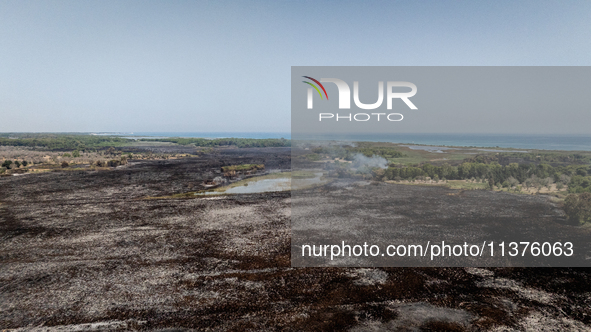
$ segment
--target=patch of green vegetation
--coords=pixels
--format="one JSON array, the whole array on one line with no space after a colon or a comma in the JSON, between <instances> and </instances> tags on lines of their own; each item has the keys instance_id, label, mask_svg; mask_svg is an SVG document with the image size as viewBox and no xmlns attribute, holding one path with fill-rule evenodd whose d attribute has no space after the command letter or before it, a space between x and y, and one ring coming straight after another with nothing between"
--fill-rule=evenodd
<instances>
[{"instance_id":1,"label":"patch of green vegetation","mask_svg":"<svg viewBox=\"0 0 591 332\"><path fill-rule=\"evenodd\" d=\"M389 146L390 147L382 146L372 146L369 144L359 143L357 147L352 147L347 150L351 153L360 153L367 157L378 156L388 159L399 158L405 157L406 155L398 150L397 148Z\"/></svg>"},{"instance_id":2,"label":"patch of green vegetation","mask_svg":"<svg viewBox=\"0 0 591 332\"><path fill-rule=\"evenodd\" d=\"M1 166L7 169L9 169L13 163L13 161L11 160L7 160L3 161L3 162Z\"/></svg>"},{"instance_id":3,"label":"patch of green vegetation","mask_svg":"<svg viewBox=\"0 0 591 332\"><path fill-rule=\"evenodd\" d=\"M550 188L555 182L559 190L568 183L569 192L591 192L591 176L588 176L590 169L588 165L574 165L553 167L546 164L522 164L512 163L504 166L497 163L486 164L482 163L465 162L456 167L446 164L439 166L426 163L421 165L397 166L389 166L382 179L389 180L401 180L430 178L435 179L462 180L476 180L481 183L488 182L488 187L500 186L510 188L523 184L526 188L533 187L540 189L544 187Z\"/></svg>"},{"instance_id":4,"label":"patch of green vegetation","mask_svg":"<svg viewBox=\"0 0 591 332\"><path fill-rule=\"evenodd\" d=\"M395 182L389 181L389 183L395 183L407 185L422 186L437 186L446 187L451 189L466 190L479 190L488 188L487 184L483 183L468 182L464 180L447 180L449 181L429 182L418 181L414 182Z\"/></svg>"},{"instance_id":5,"label":"patch of green vegetation","mask_svg":"<svg viewBox=\"0 0 591 332\"><path fill-rule=\"evenodd\" d=\"M488 183L470 182L459 180L450 180L444 185L452 189L474 190L483 189L487 189L488 187Z\"/></svg>"},{"instance_id":6,"label":"patch of green vegetation","mask_svg":"<svg viewBox=\"0 0 591 332\"><path fill-rule=\"evenodd\" d=\"M41 148L54 151L86 151L90 149L98 149L108 147L119 147L141 145L140 141L149 145L160 144L174 144L187 145L191 144L200 147L211 147L234 146L241 148L256 147L291 147L291 141L286 139L261 139L239 138L222 138L216 139L194 138L164 138L154 139L144 138L139 140L124 138L117 136L106 136L92 135L85 133L0 133L0 146L17 146Z\"/></svg>"},{"instance_id":7,"label":"patch of green vegetation","mask_svg":"<svg viewBox=\"0 0 591 332\"><path fill-rule=\"evenodd\" d=\"M568 187L568 192L571 193L591 193L591 176L586 176L576 175L572 177Z\"/></svg>"},{"instance_id":8,"label":"patch of green vegetation","mask_svg":"<svg viewBox=\"0 0 591 332\"><path fill-rule=\"evenodd\" d=\"M407 157L400 158L394 159L388 159L389 164L398 164L402 165L413 164L418 164L424 162L430 161L430 159L423 156L417 155L407 155Z\"/></svg>"},{"instance_id":9,"label":"patch of green vegetation","mask_svg":"<svg viewBox=\"0 0 591 332\"><path fill-rule=\"evenodd\" d=\"M241 171L260 170L264 170L265 166L262 164L244 164L240 165L222 166L222 172Z\"/></svg>"},{"instance_id":10,"label":"patch of green vegetation","mask_svg":"<svg viewBox=\"0 0 591 332\"><path fill-rule=\"evenodd\" d=\"M564 204L564 209L567 215L569 220L573 222L578 224L591 223L591 193L586 192L581 194L571 194L566 197Z\"/></svg>"},{"instance_id":11,"label":"patch of green vegetation","mask_svg":"<svg viewBox=\"0 0 591 332\"><path fill-rule=\"evenodd\" d=\"M359 154L363 155L367 157L378 156L387 159L401 158L406 156L405 154L400 152L396 147L389 143L359 142L353 146L349 145L339 146L332 146L316 147L312 149L310 154L306 155L308 160L315 161L322 159L324 157L328 157L331 159L337 158L349 161L354 160L355 156Z\"/></svg>"},{"instance_id":12,"label":"patch of green vegetation","mask_svg":"<svg viewBox=\"0 0 591 332\"><path fill-rule=\"evenodd\" d=\"M108 147L119 147L130 143L133 140L112 136L100 136L84 134L41 134L29 133L23 134L20 133L16 134L4 134L0 135L0 146L9 146L41 148L47 150L58 151L62 151L66 150L71 151L84 151L90 149L94 149Z\"/></svg>"},{"instance_id":13,"label":"patch of green vegetation","mask_svg":"<svg viewBox=\"0 0 591 332\"><path fill-rule=\"evenodd\" d=\"M591 152L579 152L573 153L569 151L552 151L550 152L536 151L534 152L504 152L487 155L481 155L475 156L466 160L467 162L490 163L499 162L497 163L506 164L518 160L530 163L549 163L558 164L556 163L565 164L586 164L591 163Z\"/></svg>"},{"instance_id":14,"label":"patch of green vegetation","mask_svg":"<svg viewBox=\"0 0 591 332\"><path fill-rule=\"evenodd\" d=\"M463 180L452 184L452 188L465 189L488 189L511 192L540 193L562 197L567 193L576 193L591 192L591 152L583 151L578 152L566 151L543 151L531 150L527 152L508 148L494 148L489 151L474 147L448 147L444 149L412 149L405 144L377 142L359 142L348 145L338 145L310 147L310 153L302 157L308 160L319 161L327 158L351 160L360 153L366 156L380 156L386 158L389 162L387 170L371 170L371 178L380 181L418 180L418 184L430 183L424 180ZM351 177L357 174L346 165L335 162L330 175L338 177ZM361 173L370 174L366 171Z\"/></svg>"},{"instance_id":15,"label":"patch of green vegetation","mask_svg":"<svg viewBox=\"0 0 591 332\"><path fill-rule=\"evenodd\" d=\"M399 165L418 164L429 162L449 162L460 161L473 156L474 150L463 148L465 149L460 148L451 150L447 150L443 153L438 153L422 150L414 150L404 146L400 146L399 149L404 153L405 157L389 160L390 163Z\"/></svg>"}]
</instances>

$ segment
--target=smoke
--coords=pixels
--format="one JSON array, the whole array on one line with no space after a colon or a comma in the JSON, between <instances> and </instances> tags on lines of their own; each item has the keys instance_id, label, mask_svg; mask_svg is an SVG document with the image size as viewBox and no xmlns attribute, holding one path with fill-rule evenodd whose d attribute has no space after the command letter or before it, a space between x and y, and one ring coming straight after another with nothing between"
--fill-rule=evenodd
<instances>
[{"instance_id":1,"label":"smoke","mask_svg":"<svg viewBox=\"0 0 591 332\"><path fill-rule=\"evenodd\" d=\"M350 141L336 141L332 143L333 146L342 147L353 147L353 148L358 146L358 144L354 142Z\"/></svg>"},{"instance_id":2,"label":"smoke","mask_svg":"<svg viewBox=\"0 0 591 332\"><path fill-rule=\"evenodd\" d=\"M372 168L376 168L376 167L384 169L387 168L388 162L385 158L378 156L374 155L371 157L366 157L365 155L358 153L354 157L352 164L353 168L355 168L359 171L363 170L369 172Z\"/></svg>"}]
</instances>

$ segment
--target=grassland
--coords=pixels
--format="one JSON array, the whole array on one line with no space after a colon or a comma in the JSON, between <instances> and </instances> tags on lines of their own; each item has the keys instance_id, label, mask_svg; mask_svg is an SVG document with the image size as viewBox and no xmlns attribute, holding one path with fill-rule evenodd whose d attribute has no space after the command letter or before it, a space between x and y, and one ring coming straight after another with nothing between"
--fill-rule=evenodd
<instances>
[{"instance_id":1,"label":"grassland","mask_svg":"<svg viewBox=\"0 0 591 332\"><path fill-rule=\"evenodd\" d=\"M264 168L265 168L263 164L242 164L240 165L223 166L222 169L223 172L240 171L264 170Z\"/></svg>"},{"instance_id":2,"label":"grassland","mask_svg":"<svg viewBox=\"0 0 591 332\"><path fill-rule=\"evenodd\" d=\"M474 182L467 180L455 180L439 181L437 182L428 180L426 181L417 180L413 181L409 181L403 180L405 181L384 181L390 183L402 184L406 185L429 186L437 186L446 187L451 189L468 190L483 190L488 188L487 183Z\"/></svg>"},{"instance_id":3,"label":"grassland","mask_svg":"<svg viewBox=\"0 0 591 332\"><path fill-rule=\"evenodd\" d=\"M405 146L396 145L397 149L404 153L405 157L393 158L388 158L388 162L395 164L418 164L428 162L447 162L452 163L455 161L460 161L465 159L468 157L473 156L474 152L471 150L461 149L455 150L448 150L443 153L436 153L423 150L415 150Z\"/></svg>"}]
</instances>

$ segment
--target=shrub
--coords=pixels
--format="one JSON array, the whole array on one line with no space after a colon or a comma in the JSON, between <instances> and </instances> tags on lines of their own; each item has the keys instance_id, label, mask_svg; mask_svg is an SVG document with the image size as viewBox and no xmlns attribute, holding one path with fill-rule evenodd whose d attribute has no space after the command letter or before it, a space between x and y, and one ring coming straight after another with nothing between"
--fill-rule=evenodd
<instances>
[{"instance_id":1,"label":"shrub","mask_svg":"<svg viewBox=\"0 0 591 332\"><path fill-rule=\"evenodd\" d=\"M372 168L371 171L372 177L376 180L380 181L383 180L385 173L385 169L384 169L377 167L376 168Z\"/></svg>"},{"instance_id":2,"label":"shrub","mask_svg":"<svg viewBox=\"0 0 591 332\"><path fill-rule=\"evenodd\" d=\"M588 176L584 177L579 175L576 175L572 177L570 182L568 186L568 192L571 193L576 193L591 192L591 176Z\"/></svg>"},{"instance_id":3,"label":"shrub","mask_svg":"<svg viewBox=\"0 0 591 332\"><path fill-rule=\"evenodd\" d=\"M6 169L10 169L10 167L13 162L10 160L6 160L2 163L2 167L5 167Z\"/></svg>"},{"instance_id":4,"label":"shrub","mask_svg":"<svg viewBox=\"0 0 591 332\"><path fill-rule=\"evenodd\" d=\"M64 160L61 164L61 167L64 168L69 166L69 163L65 161Z\"/></svg>"},{"instance_id":5,"label":"shrub","mask_svg":"<svg viewBox=\"0 0 591 332\"><path fill-rule=\"evenodd\" d=\"M265 169L264 164L245 164L241 165L237 165L225 166L221 167L221 171L223 172L236 171L242 171L259 170L263 170Z\"/></svg>"},{"instance_id":6,"label":"shrub","mask_svg":"<svg viewBox=\"0 0 591 332\"><path fill-rule=\"evenodd\" d=\"M572 194L568 195L565 201L564 205L564 209L570 221L581 224L588 222L591 222L591 193L583 193L581 194Z\"/></svg>"}]
</instances>

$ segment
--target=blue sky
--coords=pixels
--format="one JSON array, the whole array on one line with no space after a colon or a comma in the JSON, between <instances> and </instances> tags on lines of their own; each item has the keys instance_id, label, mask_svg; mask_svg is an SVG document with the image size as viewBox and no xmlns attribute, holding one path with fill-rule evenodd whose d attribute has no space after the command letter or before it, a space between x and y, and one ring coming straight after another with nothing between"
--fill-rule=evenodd
<instances>
[{"instance_id":1,"label":"blue sky","mask_svg":"<svg viewBox=\"0 0 591 332\"><path fill-rule=\"evenodd\" d=\"M0 131L128 131L195 132L199 131L286 132L290 131L290 67L296 65L428 65L432 66L451 65L557 65L562 66L591 65L591 1L368 1L97 1L0 1Z\"/></svg>"}]
</instances>

